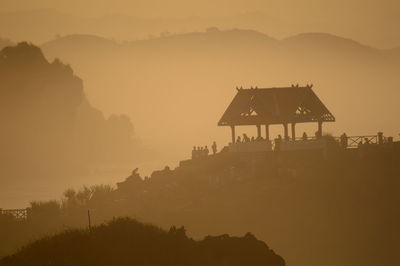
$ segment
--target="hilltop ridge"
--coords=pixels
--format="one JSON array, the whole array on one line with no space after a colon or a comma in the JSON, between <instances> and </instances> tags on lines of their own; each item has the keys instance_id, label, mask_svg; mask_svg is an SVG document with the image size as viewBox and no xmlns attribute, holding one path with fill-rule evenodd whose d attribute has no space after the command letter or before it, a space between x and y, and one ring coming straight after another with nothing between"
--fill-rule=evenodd
<instances>
[{"instance_id":1,"label":"hilltop ridge","mask_svg":"<svg viewBox=\"0 0 400 266\"><path fill-rule=\"evenodd\" d=\"M16 254L0 259L0 266L35 265L81 266L88 265L116 265L120 266L129 265L140 265L157 266L161 265L188 266L216 265L237 266L284 266L285 262L280 256L276 254L263 242L257 239L249 233L242 237L232 237L224 235L214 237L208 236L199 241L188 238L183 227L179 228L172 227L168 232L150 224L143 224L135 220L123 218L113 220L107 224L100 225L89 230L69 230L51 237L42 238L22 248Z\"/></svg>"}]
</instances>

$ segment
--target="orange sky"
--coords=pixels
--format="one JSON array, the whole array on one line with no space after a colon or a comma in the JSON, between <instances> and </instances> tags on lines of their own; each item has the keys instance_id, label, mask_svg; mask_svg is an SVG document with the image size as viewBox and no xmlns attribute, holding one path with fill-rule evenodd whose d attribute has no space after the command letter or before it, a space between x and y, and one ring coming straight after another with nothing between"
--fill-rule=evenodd
<instances>
[{"instance_id":1,"label":"orange sky","mask_svg":"<svg viewBox=\"0 0 400 266\"><path fill-rule=\"evenodd\" d=\"M78 0L21 0L17 1L13 0L2 0L1 8L3 12L32 9L45 8L56 8L62 11L82 15L100 15L114 13L121 13L144 17L158 17L163 16L167 17L206 16L211 16L230 15L241 12L261 12L280 17L310 21L317 20L336 20L339 22L344 18L349 18L374 21L386 19L399 14L400 2L395 0L338 0L334 1L306 0L301 1L295 0L206 0L199 1L187 0L171 0L167 1L161 0L89 0L82 1Z\"/></svg>"}]
</instances>

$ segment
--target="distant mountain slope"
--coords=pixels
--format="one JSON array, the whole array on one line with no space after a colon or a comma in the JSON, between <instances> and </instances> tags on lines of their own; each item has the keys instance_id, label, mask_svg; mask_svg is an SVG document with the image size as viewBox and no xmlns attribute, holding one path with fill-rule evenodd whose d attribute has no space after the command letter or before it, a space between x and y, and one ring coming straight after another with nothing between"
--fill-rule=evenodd
<instances>
[{"instance_id":1,"label":"distant mountain slope","mask_svg":"<svg viewBox=\"0 0 400 266\"><path fill-rule=\"evenodd\" d=\"M49 41L41 45L42 49L46 51L46 56L51 59L55 58L60 57L64 59L69 63L73 62L76 60L88 60L92 59L97 58L96 60L100 60L106 55L113 52L118 51L120 45L114 41L94 35L75 34L56 38L55 40ZM60 50L64 51L64 56L60 55Z\"/></svg>"},{"instance_id":2,"label":"distant mountain slope","mask_svg":"<svg viewBox=\"0 0 400 266\"><path fill-rule=\"evenodd\" d=\"M282 42L288 43L294 45L310 45L314 46L338 48L339 47L347 48L352 47L358 49L361 47L367 48L367 46L361 44L351 39L345 38L330 34L314 32L304 33L296 35L283 39ZM367 50L373 50L375 49L369 48Z\"/></svg>"},{"instance_id":3,"label":"distant mountain slope","mask_svg":"<svg viewBox=\"0 0 400 266\"><path fill-rule=\"evenodd\" d=\"M15 44L11 41L7 39L1 38L0 39L0 50L7 46L10 46Z\"/></svg>"},{"instance_id":4,"label":"distant mountain slope","mask_svg":"<svg viewBox=\"0 0 400 266\"><path fill-rule=\"evenodd\" d=\"M108 46L113 47L117 44L113 41L108 39L93 35L75 34L71 35L69 35L61 37L59 37L55 40L47 42L42 45L42 47L50 47L52 44L57 43L57 45L74 46L81 46L85 47L90 46L88 47L99 46Z\"/></svg>"},{"instance_id":5,"label":"distant mountain slope","mask_svg":"<svg viewBox=\"0 0 400 266\"><path fill-rule=\"evenodd\" d=\"M22 249L14 255L5 258L0 261L0 266L28 265L56 265L61 266L108 265L140 265L157 266L161 265L188 266L215 265L238 266L284 266L285 262L280 256L275 254L264 242L258 240L249 233L242 237L232 237L225 235L214 237L209 236L200 241L194 241L186 236L184 228L171 228L168 232L154 226L140 223L129 219L117 219L108 224L93 228L91 232L87 230L71 230L52 237L41 239Z\"/></svg>"},{"instance_id":6,"label":"distant mountain slope","mask_svg":"<svg viewBox=\"0 0 400 266\"><path fill-rule=\"evenodd\" d=\"M345 56L349 57L354 60L356 59L361 60L369 59L372 60L378 60L381 58L382 54L381 50L376 49L359 43L351 39L344 38L337 36L329 34L323 33L305 33L297 35L282 40L282 45L287 46L287 48L292 49L295 51L303 50L313 53L323 54L327 57L334 55L341 56Z\"/></svg>"},{"instance_id":7,"label":"distant mountain slope","mask_svg":"<svg viewBox=\"0 0 400 266\"><path fill-rule=\"evenodd\" d=\"M400 64L400 47L395 48L391 49L385 51L385 53L388 57L389 58L393 60L397 63Z\"/></svg>"},{"instance_id":8,"label":"distant mountain slope","mask_svg":"<svg viewBox=\"0 0 400 266\"><path fill-rule=\"evenodd\" d=\"M27 188L30 184L58 182L66 175L72 178L74 172L84 172L89 165L99 164L131 162L135 156L133 150L140 151L139 147L134 136L133 126L129 118L124 115L110 115L104 116L102 112L92 106L87 99L83 87L83 82L74 72L70 66L64 64L59 60L47 61L40 48L28 43L20 43L15 46L8 46L0 51L0 110L2 117L1 157L0 166L5 176L0 181L0 188L4 189L6 184L10 190L17 185Z\"/></svg>"}]
</instances>

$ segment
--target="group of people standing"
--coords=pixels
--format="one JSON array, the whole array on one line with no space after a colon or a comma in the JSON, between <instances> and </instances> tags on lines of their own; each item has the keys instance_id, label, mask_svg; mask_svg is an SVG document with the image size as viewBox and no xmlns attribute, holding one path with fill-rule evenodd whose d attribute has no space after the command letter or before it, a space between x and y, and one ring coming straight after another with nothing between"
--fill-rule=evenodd
<instances>
[{"instance_id":1,"label":"group of people standing","mask_svg":"<svg viewBox=\"0 0 400 266\"><path fill-rule=\"evenodd\" d=\"M242 139L239 135L236 140L236 143L241 143L257 141L262 141L265 139L261 137L262 136L255 138L254 136L250 138L244 133L242 137Z\"/></svg>"},{"instance_id":2,"label":"group of people standing","mask_svg":"<svg viewBox=\"0 0 400 266\"><path fill-rule=\"evenodd\" d=\"M208 146L201 147L197 146L198 147L194 146L192 152L192 159L208 156L210 152L208 148ZM215 141L214 141L211 147L212 151L214 155L217 153L217 145Z\"/></svg>"}]
</instances>

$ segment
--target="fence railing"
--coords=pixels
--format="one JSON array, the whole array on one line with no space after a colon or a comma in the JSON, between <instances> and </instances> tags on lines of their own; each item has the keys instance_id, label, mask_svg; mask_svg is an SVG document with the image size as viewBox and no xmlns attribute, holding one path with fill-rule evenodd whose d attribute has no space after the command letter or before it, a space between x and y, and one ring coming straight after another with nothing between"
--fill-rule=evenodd
<instances>
[{"instance_id":1,"label":"fence railing","mask_svg":"<svg viewBox=\"0 0 400 266\"><path fill-rule=\"evenodd\" d=\"M360 144L379 144L379 139L378 135L365 135L363 136L347 136L347 148L355 148L359 147ZM316 136L311 136L313 137L302 138L304 137L296 137L296 141L301 141L316 140ZM341 137L339 137L333 136L333 137L336 141L340 143L342 141ZM384 141L386 142L385 138Z\"/></svg>"},{"instance_id":2,"label":"fence railing","mask_svg":"<svg viewBox=\"0 0 400 266\"><path fill-rule=\"evenodd\" d=\"M28 210L26 209L0 209L0 214L3 215L10 215L17 219L26 220L28 217Z\"/></svg>"},{"instance_id":3,"label":"fence railing","mask_svg":"<svg viewBox=\"0 0 400 266\"><path fill-rule=\"evenodd\" d=\"M378 144L378 136L376 135L367 135L365 136L351 136L347 137L347 147L350 148L355 148L359 147L360 144ZM338 142L342 141L340 137L335 137L335 138Z\"/></svg>"}]
</instances>

